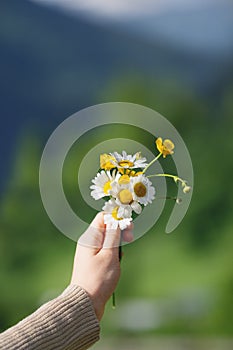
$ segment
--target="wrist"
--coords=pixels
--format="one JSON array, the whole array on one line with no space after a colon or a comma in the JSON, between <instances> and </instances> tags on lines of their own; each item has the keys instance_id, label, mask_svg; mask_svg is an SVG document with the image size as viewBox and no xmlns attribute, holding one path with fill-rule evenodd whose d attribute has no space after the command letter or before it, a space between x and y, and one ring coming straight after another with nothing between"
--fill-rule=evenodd
<instances>
[{"instance_id":1,"label":"wrist","mask_svg":"<svg viewBox=\"0 0 233 350\"><path fill-rule=\"evenodd\" d=\"M105 305L106 304L101 303L98 299L92 298L90 296L93 305L96 316L99 321L102 319L104 313Z\"/></svg>"},{"instance_id":2,"label":"wrist","mask_svg":"<svg viewBox=\"0 0 233 350\"><path fill-rule=\"evenodd\" d=\"M82 288L83 292L84 290L85 292L89 298L91 302L95 313L98 320L99 321L100 321L104 313L105 305L103 302L101 302L99 297L96 297L89 292L88 292L86 288L85 288L81 285L74 282L76 281L72 280L71 281L70 285L73 286L77 286L81 288Z\"/></svg>"}]
</instances>

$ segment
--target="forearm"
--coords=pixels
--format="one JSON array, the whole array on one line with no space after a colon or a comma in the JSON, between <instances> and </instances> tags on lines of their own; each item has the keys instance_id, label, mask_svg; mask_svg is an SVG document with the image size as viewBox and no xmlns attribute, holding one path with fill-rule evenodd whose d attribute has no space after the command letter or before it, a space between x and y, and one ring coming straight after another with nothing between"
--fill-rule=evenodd
<instances>
[{"instance_id":1,"label":"forearm","mask_svg":"<svg viewBox=\"0 0 233 350\"><path fill-rule=\"evenodd\" d=\"M53 350L51 349L62 350L83 350L88 348L98 340L100 328L99 323L96 317L92 303L86 292L81 288L77 286L69 286L59 297L45 304L32 314L20 322L15 326L0 334L0 349L15 350L35 350L40 349Z\"/></svg>"}]
</instances>

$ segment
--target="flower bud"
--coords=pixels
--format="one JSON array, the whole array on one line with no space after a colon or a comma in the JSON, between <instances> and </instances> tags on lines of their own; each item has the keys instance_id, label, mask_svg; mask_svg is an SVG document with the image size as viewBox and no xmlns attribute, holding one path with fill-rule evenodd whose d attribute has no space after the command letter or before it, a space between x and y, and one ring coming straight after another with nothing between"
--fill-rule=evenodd
<instances>
[{"instance_id":1,"label":"flower bud","mask_svg":"<svg viewBox=\"0 0 233 350\"><path fill-rule=\"evenodd\" d=\"M186 185L185 185L183 189L184 194L185 193L189 193L191 191L191 187Z\"/></svg>"}]
</instances>

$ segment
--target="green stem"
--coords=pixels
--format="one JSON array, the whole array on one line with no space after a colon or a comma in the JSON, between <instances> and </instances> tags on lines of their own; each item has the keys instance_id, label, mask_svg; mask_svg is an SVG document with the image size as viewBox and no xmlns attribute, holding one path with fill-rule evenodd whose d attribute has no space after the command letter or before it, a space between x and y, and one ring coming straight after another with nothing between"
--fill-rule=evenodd
<instances>
[{"instance_id":1,"label":"green stem","mask_svg":"<svg viewBox=\"0 0 233 350\"><path fill-rule=\"evenodd\" d=\"M173 178L173 179L175 182L180 181L183 187L184 186L186 185L186 181L180 178L176 175L168 174L153 174L155 175L150 175L146 176L149 178L154 177L168 177Z\"/></svg>"},{"instance_id":2,"label":"green stem","mask_svg":"<svg viewBox=\"0 0 233 350\"><path fill-rule=\"evenodd\" d=\"M163 153L159 153L157 157L152 160L144 169L142 173L144 174L149 167L157 160L159 159L162 154Z\"/></svg>"},{"instance_id":3,"label":"green stem","mask_svg":"<svg viewBox=\"0 0 233 350\"><path fill-rule=\"evenodd\" d=\"M112 308L115 309L116 307L116 299L115 292L113 292L112 297ZM120 244L119 249L119 260L121 263L122 253L122 247Z\"/></svg>"},{"instance_id":4,"label":"green stem","mask_svg":"<svg viewBox=\"0 0 233 350\"><path fill-rule=\"evenodd\" d=\"M112 308L115 309L116 307L115 296L115 292L113 292L112 297Z\"/></svg>"}]
</instances>

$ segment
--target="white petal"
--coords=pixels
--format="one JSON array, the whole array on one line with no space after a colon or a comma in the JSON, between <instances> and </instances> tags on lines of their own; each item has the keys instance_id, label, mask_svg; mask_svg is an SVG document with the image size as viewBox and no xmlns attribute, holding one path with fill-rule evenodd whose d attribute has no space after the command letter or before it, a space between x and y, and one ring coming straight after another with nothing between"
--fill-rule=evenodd
<instances>
[{"instance_id":1,"label":"white petal","mask_svg":"<svg viewBox=\"0 0 233 350\"><path fill-rule=\"evenodd\" d=\"M122 219L124 220L119 220L119 226L121 230L123 230L129 226L131 221L130 219Z\"/></svg>"},{"instance_id":2,"label":"white petal","mask_svg":"<svg viewBox=\"0 0 233 350\"><path fill-rule=\"evenodd\" d=\"M142 209L139 203L135 201L131 204L131 206L132 208L136 214L140 214L142 210Z\"/></svg>"},{"instance_id":3,"label":"white petal","mask_svg":"<svg viewBox=\"0 0 233 350\"><path fill-rule=\"evenodd\" d=\"M104 197L106 195L96 190L92 190L94 191L91 191L91 196L96 200L98 200Z\"/></svg>"},{"instance_id":4,"label":"white petal","mask_svg":"<svg viewBox=\"0 0 233 350\"><path fill-rule=\"evenodd\" d=\"M125 160L127 159L127 154L124 150L122 153L122 157L124 161Z\"/></svg>"},{"instance_id":5,"label":"white petal","mask_svg":"<svg viewBox=\"0 0 233 350\"><path fill-rule=\"evenodd\" d=\"M130 205L120 205L118 211L118 217L121 218L131 218L132 213L132 209L131 209ZM116 203L118 202L116 199Z\"/></svg>"},{"instance_id":6,"label":"white petal","mask_svg":"<svg viewBox=\"0 0 233 350\"><path fill-rule=\"evenodd\" d=\"M130 218L132 214L132 210L130 206L128 205L125 209L124 218Z\"/></svg>"},{"instance_id":7,"label":"white petal","mask_svg":"<svg viewBox=\"0 0 233 350\"><path fill-rule=\"evenodd\" d=\"M120 218L124 216L124 208L121 206L120 206L117 213L118 218Z\"/></svg>"}]
</instances>

